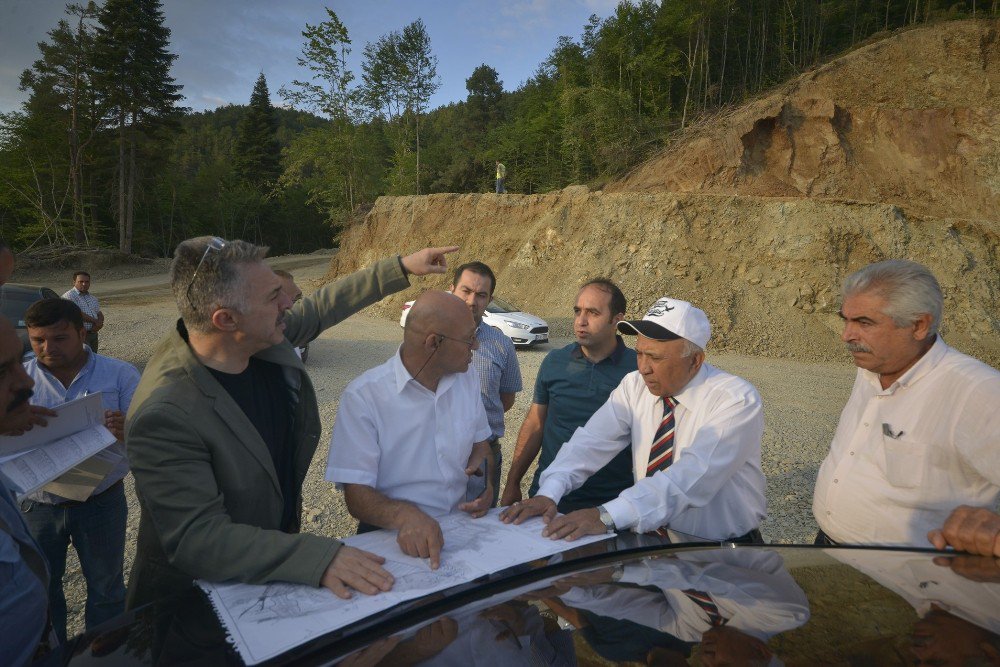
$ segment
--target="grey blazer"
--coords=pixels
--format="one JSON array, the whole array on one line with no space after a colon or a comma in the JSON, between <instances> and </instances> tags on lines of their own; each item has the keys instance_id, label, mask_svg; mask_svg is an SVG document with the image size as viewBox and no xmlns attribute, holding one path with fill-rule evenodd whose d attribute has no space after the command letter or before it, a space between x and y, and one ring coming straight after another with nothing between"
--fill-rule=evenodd
<instances>
[{"instance_id":1,"label":"grey blazer","mask_svg":"<svg viewBox=\"0 0 1000 667\"><path fill-rule=\"evenodd\" d=\"M295 401L293 458L296 513L294 534L279 530L284 500L267 446L245 414L189 349L182 320L161 342L147 366L132 401L126 424L126 447L141 510L136 556L130 578L127 605L131 608L185 588L195 577L213 581L234 580L251 583L286 581L317 586L341 544L333 538L298 533L302 485L319 440L321 426L314 388L292 345L308 343L326 329L372 303L409 285L398 258L389 258L327 286L300 302L286 317L286 340L254 356L281 365Z\"/></svg>"}]
</instances>

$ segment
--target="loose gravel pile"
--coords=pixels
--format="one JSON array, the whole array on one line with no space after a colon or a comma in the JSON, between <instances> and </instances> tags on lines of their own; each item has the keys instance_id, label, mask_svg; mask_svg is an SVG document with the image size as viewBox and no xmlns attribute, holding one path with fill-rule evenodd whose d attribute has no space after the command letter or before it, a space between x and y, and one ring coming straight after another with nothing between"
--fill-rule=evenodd
<instances>
[{"instance_id":1,"label":"loose gravel pile","mask_svg":"<svg viewBox=\"0 0 1000 667\"><path fill-rule=\"evenodd\" d=\"M753 382L764 398L766 422L762 464L768 481L769 516L761 527L766 540L787 543L811 542L817 528L811 514L811 492L818 467L828 447L839 413L848 397L855 370L849 362L808 362L713 354L709 351L708 361ZM330 435L340 396L347 383L365 370L383 362L393 354L402 338L398 320L360 314L329 330L311 344L307 367L317 391L324 431L304 488L303 530L330 536L352 535L356 523L348 514L341 494L323 479ZM102 353L129 361L142 369L159 339L175 322L175 309L164 288L122 293L111 283L103 283L95 278L95 291L100 297L102 289L113 295L101 301L108 323L102 334ZM566 336L542 347L517 352L526 387L507 416L508 434L503 440L505 471L509 464L516 435L530 405L531 391L540 363L548 351L572 341ZM70 634L83 631L85 584L72 549L65 583L68 601ZM130 476L125 482L129 505L126 562L126 577L134 557L139 511ZM306 294L318 286L327 261L321 258L314 266L294 269ZM524 479L525 492L533 470Z\"/></svg>"}]
</instances>

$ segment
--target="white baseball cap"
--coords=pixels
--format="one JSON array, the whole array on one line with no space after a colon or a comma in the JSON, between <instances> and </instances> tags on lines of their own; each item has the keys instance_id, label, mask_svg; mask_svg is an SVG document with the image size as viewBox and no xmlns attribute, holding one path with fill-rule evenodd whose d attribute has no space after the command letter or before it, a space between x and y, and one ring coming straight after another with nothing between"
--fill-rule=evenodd
<instances>
[{"instance_id":1,"label":"white baseball cap","mask_svg":"<svg viewBox=\"0 0 1000 667\"><path fill-rule=\"evenodd\" d=\"M688 302L661 296L649 309L641 320L622 321L617 324L618 333L630 335L639 334L654 340L671 340L683 338L704 349L710 340L711 326L705 313Z\"/></svg>"}]
</instances>

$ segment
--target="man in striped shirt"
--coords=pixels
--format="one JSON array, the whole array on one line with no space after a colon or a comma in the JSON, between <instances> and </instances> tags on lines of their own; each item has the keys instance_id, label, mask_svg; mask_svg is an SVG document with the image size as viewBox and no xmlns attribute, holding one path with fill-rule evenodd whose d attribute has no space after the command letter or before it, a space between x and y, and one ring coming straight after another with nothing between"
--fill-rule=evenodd
<instances>
[{"instance_id":1,"label":"man in striped shirt","mask_svg":"<svg viewBox=\"0 0 1000 667\"><path fill-rule=\"evenodd\" d=\"M94 353L98 352L98 333L104 324L104 316L100 309L97 298L89 292L91 281L91 275L84 271L77 271L74 275L74 287L63 294L62 298L71 300L79 307L82 312L84 324L86 331L86 343Z\"/></svg>"}]
</instances>

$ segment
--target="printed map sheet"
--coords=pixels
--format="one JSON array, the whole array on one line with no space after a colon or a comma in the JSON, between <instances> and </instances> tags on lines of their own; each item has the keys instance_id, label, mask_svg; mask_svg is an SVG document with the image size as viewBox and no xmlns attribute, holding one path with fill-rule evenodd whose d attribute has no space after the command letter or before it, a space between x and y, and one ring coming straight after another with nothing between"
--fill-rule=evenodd
<instances>
[{"instance_id":1,"label":"printed map sheet","mask_svg":"<svg viewBox=\"0 0 1000 667\"><path fill-rule=\"evenodd\" d=\"M255 664L278 655L312 639L405 601L445 589L512 566L606 539L611 535L592 536L569 542L541 537L542 521L537 517L518 526L503 523L497 518L501 509L494 509L485 517L476 520L461 512L439 519L445 539L439 570L430 570L427 560L404 555L398 548L395 531L381 530L344 539L347 544L376 553L386 558L385 568L393 574L395 581L392 591L371 596L355 593L352 599L342 600L326 589L285 583L262 585L198 582L208 595L233 644L246 664Z\"/></svg>"}]
</instances>

